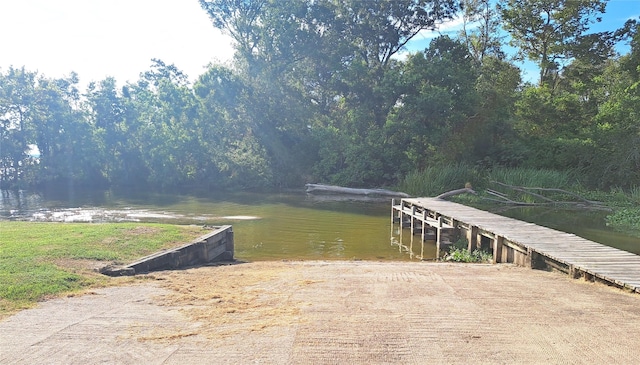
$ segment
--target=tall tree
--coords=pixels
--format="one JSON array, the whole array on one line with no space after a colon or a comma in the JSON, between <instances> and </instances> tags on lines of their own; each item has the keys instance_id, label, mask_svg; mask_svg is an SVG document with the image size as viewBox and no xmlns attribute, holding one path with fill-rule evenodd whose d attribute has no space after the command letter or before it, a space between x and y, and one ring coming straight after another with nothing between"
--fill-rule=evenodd
<instances>
[{"instance_id":1,"label":"tall tree","mask_svg":"<svg viewBox=\"0 0 640 365\"><path fill-rule=\"evenodd\" d=\"M49 79L42 77L38 80L38 86L36 90L36 111L33 123L35 142L40 153L39 172L39 184L61 183L70 184L79 183L95 185L102 182L101 169L95 155L95 150L98 145L92 127L80 107L80 96L78 90L78 76L73 72L69 77L57 79Z\"/></svg>"},{"instance_id":2,"label":"tall tree","mask_svg":"<svg viewBox=\"0 0 640 365\"><path fill-rule=\"evenodd\" d=\"M436 27L439 22L452 18L458 8L458 0L374 0L370 1L348 0L283 0L200 0L200 4L210 16L214 26L226 32L235 39L238 64L245 73L246 97L246 114L252 121L252 130L266 151L276 176L286 175L295 169L295 174L305 173L308 157L314 154L310 133L317 137L336 129L346 137L351 151L367 149L366 145L375 145L368 135L380 135L388 112L397 100L398 94L389 83L386 74L397 68L392 57L403 48L405 44L422 30ZM341 155L336 161L363 161L354 154L354 160ZM354 165L343 164L341 169L354 170ZM364 184L363 174L354 174L361 177L352 179ZM372 169L363 165L361 169L372 175ZM329 166L321 171L337 171Z\"/></svg>"},{"instance_id":3,"label":"tall tree","mask_svg":"<svg viewBox=\"0 0 640 365\"><path fill-rule=\"evenodd\" d=\"M85 96L87 103L87 114L95 130L96 136L101 143L101 148L95 158L101 161L103 168L103 172L108 179L113 183L117 183L128 174L124 169L126 157L127 140L130 136L126 123L126 115L125 104L116 87L116 79L109 77L97 83L93 82L89 84Z\"/></svg>"},{"instance_id":4,"label":"tall tree","mask_svg":"<svg viewBox=\"0 0 640 365\"><path fill-rule=\"evenodd\" d=\"M404 151L406 163L418 169L437 164L460 160L472 144L474 135L464 132L478 113L479 100L476 85L478 67L464 44L445 36L433 40L428 48L422 53L417 53L409 57L402 72L404 91L400 100L387 122L387 126L396 146Z\"/></svg>"},{"instance_id":5,"label":"tall tree","mask_svg":"<svg viewBox=\"0 0 640 365\"><path fill-rule=\"evenodd\" d=\"M35 91L37 83L37 73L27 71L23 68L18 69L10 67L5 74L0 72L0 185L5 186L17 186L20 181L20 176L24 174L26 168L29 163L27 153L29 146L34 144L32 123L34 116Z\"/></svg>"},{"instance_id":6,"label":"tall tree","mask_svg":"<svg viewBox=\"0 0 640 365\"><path fill-rule=\"evenodd\" d=\"M528 59L537 63L540 69L540 84L546 84L553 90L556 86L557 77L563 66L573 58L591 57L595 54L600 59L607 57L611 49L610 44L613 34L609 32L596 33L588 34L589 27L592 23L601 21L599 15L605 12L606 0L504 0L498 4L505 29L509 32L511 37L510 44L518 48L518 56L522 59Z\"/></svg>"},{"instance_id":7,"label":"tall tree","mask_svg":"<svg viewBox=\"0 0 640 365\"><path fill-rule=\"evenodd\" d=\"M247 93L250 89L244 84L243 80L230 69L220 66L211 66L198 80L194 86L195 93L200 103L199 128L199 139L204 153L203 160L209 162L202 167L203 177L214 186L238 186L248 188L262 187L271 183L273 178L269 159L264 148L260 143L260 136L256 135L255 127L252 116L247 115Z\"/></svg>"},{"instance_id":8,"label":"tall tree","mask_svg":"<svg viewBox=\"0 0 640 365\"><path fill-rule=\"evenodd\" d=\"M132 137L136 139L138 151L148 173L147 181L153 185L165 188L171 188L184 184L192 184L197 181L199 146L197 142L197 102L185 75L173 64L168 65L157 59L153 59L151 69L141 74L140 80L136 84L128 85L128 92L137 123L136 132Z\"/></svg>"},{"instance_id":9,"label":"tall tree","mask_svg":"<svg viewBox=\"0 0 640 365\"><path fill-rule=\"evenodd\" d=\"M617 59L608 63L602 77L596 78L596 83L599 87L598 93L602 96L593 125L592 136L595 147L585 169L593 185L605 188L612 186L631 187L640 186L640 22L634 19L629 21L616 33L623 38L629 39L630 52Z\"/></svg>"},{"instance_id":10,"label":"tall tree","mask_svg":"<svg viewBox=\"0 0 640 365\"><path fill-rule=\"evenodd\" d=\"M501 48L503 36L500 36L500 18L493 1L489 0L462 0L463 11L462 15L463 27L460 33L461 38L467 46L471 54L477 62L482 63L485 56L491 56L502 59L506 56Z\"/></svg>"}]
</instances>

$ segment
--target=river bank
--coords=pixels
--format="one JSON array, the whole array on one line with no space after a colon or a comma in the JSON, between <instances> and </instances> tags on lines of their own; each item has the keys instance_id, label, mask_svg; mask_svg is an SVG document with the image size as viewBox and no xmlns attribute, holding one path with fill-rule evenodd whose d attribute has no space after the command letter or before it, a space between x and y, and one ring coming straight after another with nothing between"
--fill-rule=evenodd
<instances>
[{"instance_id":1,"label":"river bank","mask_svg":"<svg viewBox=\"0 0 640 365\"><path fill-rule=\"evenodd\" d=\"M515 363L634 363L637 359L636 349L640 346L640 314L637 310L640 297L598 284L569 279L562 275L506 265L476 265L409 262L317 261L279 261L250 263L155 273L145 276L134 285L95 290L85 295L48 301L0 322L0 332L12 336L0 336L0 363L131 363L166 364L189 363L403 363L492 364Z\"/></svg>"}]
</instances>

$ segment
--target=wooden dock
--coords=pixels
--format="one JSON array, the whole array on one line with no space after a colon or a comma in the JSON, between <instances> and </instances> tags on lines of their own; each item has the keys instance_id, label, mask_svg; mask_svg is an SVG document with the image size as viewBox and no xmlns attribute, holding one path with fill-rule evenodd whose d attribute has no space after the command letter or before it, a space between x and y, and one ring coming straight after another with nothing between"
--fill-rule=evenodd
<instances>
[{"instance_id":1,"label":"wooden dock","mask_svg":"<svg viewBox=\"0 0 640 365\"><path fill-rule=\"evenodd\" d=\"M585 239L571 234L487 212L463 205L436 198L406 198L399 201L392 200L392 221L405 225L410 225L413 233L420 232L423 240L431 232L435 233L438 252L444 243L443 237L461 235L467 239L469 251L479 248L493 252L493 263L510 263L533 268L553 268L567 273L574 278L582 277L588 280L599 281L635 292L640 294L640 256Z\"/></svg>"}]
</instances>

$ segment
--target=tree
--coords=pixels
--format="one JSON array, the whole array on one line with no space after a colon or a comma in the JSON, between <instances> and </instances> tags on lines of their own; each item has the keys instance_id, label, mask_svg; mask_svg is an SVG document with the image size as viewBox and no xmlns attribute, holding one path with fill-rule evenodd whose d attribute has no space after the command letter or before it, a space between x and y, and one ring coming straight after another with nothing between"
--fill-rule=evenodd
<instances>
[{"instance_id":1,"label":"tree","mask_svg":"<svg viewBox=\"0 0 640 365\"><path fill-rule=\"evenodd\" d=\"M344 135L350 147L332 161L342 161L339 169L327 160L320 161L314 170L320 173L319 179L330 179L343 170L354 173L341 174L340 181L362 184L371 181L374 174L385 175L377 166L385 165L379 160L384 154L372 152L372 165L366 166L359 163L366 160L360 153L369 150L369 146L379 146L375 139L380 136L388 113L396 102L399 95L386 73L394 74L398 63L391 58L411 39L422 30L436 27L439 22L453 17L458 7L458 1L412 0L376 0L372 1L342 0L301 1L297 0L273 1L263 0L201 0L200 4L210 16L214 25L234 38L236 45L236 59L245 87L244 111L253 133L266 153L275 177L308 175L310 162L322 148L317 137L333 135L333 130Z\"/></svg>"},{"instance_id":2,"label":"tree","mask_svg":"<svg viewBox=\"0 0 640 365\"><path fill-rule=\"evenodd\" d=\"M247 115L246 100L249 89L240 77L234 74L232 70L221 66L211 66L198 80L194 86L195 93L200 104L199 127L199 139L204 153L203 160L209 162L203 166L204 178L215 186L238 186L248 188L263 187L273 182L273 178L269 158L256 133L252 117Z\"/></svg>"},{"instance_id":3,"label":"tree","mask_svg":"<svg viewBox=\"0 0 640 365\"><path fill-rule=\"evenodd\" d=\"M574 58L596 57L601 60L610 56L612 32L605 32L588 34L589 25L602 20L597 16L605 11L606 0L504 0L498 5L504 23L504 27L511 35L510 44L518 48L518 55L520 59L528 59L537 63L540 69L540 85L546 84L553 90L556 86L557 75L566 62Z\"/></svg>"},{"instance_id":4,"label":"tree","mask_svg":"<svg viewBox=\"0 0 640 365\"><path fill-rule=\"evenodd\" d=\"M172 64L168 65L157 59L153 59L150 70L143 73L137 83L127 85L127 109L131 110L136 132L129 134L136 144L130 144L131 154L139 157L144 166L143 171L147 172L146 183L163 188L172 188L186 184L195 184L197 179L200 150L197 140L197 128L198 104L184 74Z\"/></svg>"},{"instance_id":5,"label":"tree","mask_svg":"<svg viewBox=\"0 0 640 365\"><path fill-rule=\"evenodd\" d=\"M97 186L103 183L103 178L100 165L96 157L96 149L99 144L96 140L93 129L80 107L80 97L77 87L79 81L76 74L72 73L69 77L57 79L39 78L34 101L34 116L32 122L36 145L40 153L37 184L41 185L56 184L89 184Z\"/></svg>"},{"instance_id":6,"label":"tree","mask_svg":"<svg viewBox=\"0 0 640 365\"><path fill-rule=\"evenodd\" d=\"M504 59L505 55L501 48L503 37L499 35L500 19L492 1L488 0L462 0L463 15L462 13L463 27L460 36L474 58L477 62L482 63L485 57L489 55L500 59Z\"/></svg>"},{"instance_id":7,"label":"tree","mask_svg":"<svg viewBox=\"0 0 640 365\"><path fill-rule=\"evenodd\" d=\"M0 185L4 187L19 186L21 178L30 162L27 155L30 145L34 144L31 122L34 116L34 104L37 73L27 71L23 68L17 69L10 67L5 74L0 74Z\"/></svg>"},{"instance_id":8,"label":"tree","mask_svg":"<svg viewBox=\"0 0 640 365\"><path fill-rule=\"evenodd\" d=\"M301 43L308 41L311 36L318 38L326 37L336 32L343 36L343 40L359 48L359 55L369 64L377 64L386 65L394 54L403 48L407 42L424 29L435 29L439 22L453 18L459 8L457 0L373 0L364 2L357 0L326 0L314 1L286 0L282 1L264 0L199 0L201 6L209 15L215 27L224 31L235 40L238 53L246 59L253 59L255 55L264 57L286 49L291 49L292 62L297 60L304 48Z\"/></svg>"},{"instance_id":9,"label":"tree","mask_svg":"<svg viewBox=\"0 0 640 365\"><path fill-rule=\"evenodd\" d=\"M522 145L519 141L513 128L514 112L514 104L520 92L521 79L520 69L505 60L487 54L483 59L478 71L478 77L476 81L476 87L479 103L477 113L470 118L465 128L464 134L470 137L465 144L468 149L464 155L467 163L480 164L485 167L502 166L517 166L522 162L525 152Z\"/></svg>"},{"instance_id":10,"label":"tree","mask_svg":"<svg viewBox=\"0 0 640 365\"><path fill-rule=\"evenodd\" d=\"M621 40L628 40L631 50L629 54L622 58L621 63L622 68L629 73L634 80L639 81L640 79L640 17L637 19L631 19L626 22L623 27L615 32L616 39ZM639 86L633 86L638 90Z\"/></svg>"},{"instance_id":11,"label":"tree","mask_svg":"<svg viewBox=\"0 0 640 365\"><path fill-rule=\"evenodd\" d=\"M96 150L97 155L93 157L101 162L103 174L110 182L116 184L121 183L128 175L126 169L127 159L128 140L131 136L126 120L126 105L116 86L116 79L109 77L97 83L93 82L89 84L85 95L87 103L87 115L95 131L97 140L101 142Z\"/></svg>"},{"instance_id":12,"label":"tree","mask_svg":"<svg viewBox=\"0 0 640 365\"><path fill-rule=\"evenodd\" d=\"M586 170L592 184L602 188L617 186L629 188L640 185L640 22L631 19L616 33L630 40L631 49L629 53L609 62L601 77L596 78L596 83L599 87L598 93L603 96L598 108L592 128L593 152Z\"/></svg>"},{"instance_id":13,"label":"tree","mask_svg":"<svg viewBox=\"0 0 640 365\"><path fill-rule=\"evenodd\" d=\"M422 53L416 53L408 58L402 72L404 91L387 122L387 127L396 147L404 151L406 164L404 172L461 159L472 143L473 135L466 134L465 130L478 112L479 101L476 86L478 67L465 45L446 36L442 36L433 40L428 48Z\"/></svg>"}]
</instances>

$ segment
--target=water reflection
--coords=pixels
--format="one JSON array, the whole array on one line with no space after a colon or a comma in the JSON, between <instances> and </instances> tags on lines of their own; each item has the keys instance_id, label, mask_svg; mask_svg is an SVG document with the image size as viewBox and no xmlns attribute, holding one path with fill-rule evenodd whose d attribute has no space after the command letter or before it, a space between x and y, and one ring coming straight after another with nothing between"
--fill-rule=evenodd
<instances>
[{"instance_id":1,"label":"water reflection","mask_svg":"<svg viewBox=\"0 0 640 365\"><path fill-rule=\"evenodd\" d=\"M12 191L6 190L1 190L0 209L0 219L4 218L7 219L12 219L23 217L26 215L32 214L42 208L44 204L44 199L38 194L29 193L23 190Z\"/></svg>"},{"instance_id":2,"label":"water reflection","mask_svg":"<svg viewBox=\"0 0 640 365\"><path fill-rule=\"evenodd\" d=\"M78 222L157 222L181 224L215 225L232 224L234 228L237 258L249 260L311 259L409 260L433 260L437 256L434 242L422 243L420 237L412 235L408 228L401 230L390 222L390 199L358 199L343 197L311 196L302 192L280 193L216 193L189 195L105 191L101 192L77 192L71 195L64 192L57 195L52 193L42 194L19 191L2 191L0 202L0 219L39 221ZM605 223L606 212L574 211L569 214L565 211L524 208L503 212L504 215L576 234L591 240L640 254L640 239L612 231Z\"/></svg>"}]
</instances>

